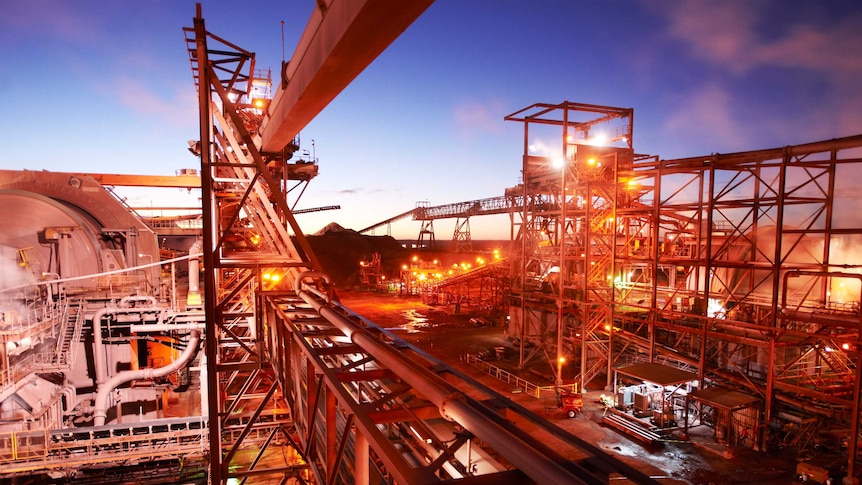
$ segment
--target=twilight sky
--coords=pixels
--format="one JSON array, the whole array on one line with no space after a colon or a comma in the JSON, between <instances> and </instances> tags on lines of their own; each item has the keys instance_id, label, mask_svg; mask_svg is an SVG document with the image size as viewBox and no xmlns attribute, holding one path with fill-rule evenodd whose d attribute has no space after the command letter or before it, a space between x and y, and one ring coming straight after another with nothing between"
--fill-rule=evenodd
<instances>
[{"instance_id":1,"label":"twilight sky","mask_svg":"<svg viewBox=\"0 0 862 485\"><path fill-rule=\"evenodd\" d=\"M320 114L301 134L303 149L315 150L321 169L296 206L302 208L338 204L343 209L296 216L306 233L314 233L331 221L357 230L415 207L417 200L436 205L498 196L520 181L523 125L502 118L536 102L555 103L566 101L634 108L634 149L668 159L784 146L862 133L862 4L858 0L596 1L437 0L414 24ZM3 115L0 119L0 169L13 169L170 175L182 168L200 168L186 149L188 140L198 138L197 104L181 28L192 25L196 2L187 0L0 0L0 41L5 57L0 73ZM209 31L257 54L257 66L278 71L283 56L289 58L312 10L315 0L249 1L203 0L203 14ZM119 190L134 206L196 203L196 192ZM473 239L501 239L509 236L508 216L470 219ZM416 239L420 223L406 220L392 227L397 238ZM436 239L451 239L455 221L436 221Z\"/></svg>"}]
</instances>

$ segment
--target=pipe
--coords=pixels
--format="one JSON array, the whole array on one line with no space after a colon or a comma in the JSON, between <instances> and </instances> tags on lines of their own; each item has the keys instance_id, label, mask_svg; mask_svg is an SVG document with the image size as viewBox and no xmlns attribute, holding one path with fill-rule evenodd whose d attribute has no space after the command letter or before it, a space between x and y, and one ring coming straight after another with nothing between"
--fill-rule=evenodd
<instances>
[{"instance_id":1,"label":"pipe","mask_svg":"<svg viewBox=\"0 0 862 485\"><path fill-rule=\"evenodd\" d=\"M316 278L323 279L327 285L332 284L328 274L322 272L310 271L301 272L296 276L294 284L294 290L298 292L302 289L302 281L306 279L312 279ZM325 295L326 303L327 305L331 303L331 300L329 292Z\"/></svg>"},{"instance_id":2,"label":"pipe","mask_svg":"<svg viewBox=\"0 0 862 485\"><path fill-rule=\"evenodd\" d=\"M143 379L151 379L165 376L180 369L188 363L197 352L200 339L200 332L194 329L191 333L191 338L186 348L177 360L165 366L157 368L148 368L123 372L116 375L103 385L100 385L95 401L93 414L94 418L94 426L100 426L105 424L108 399L112 391L121 385L132 380Z\"/></svg>"},{"instance_id":3,"label":"pipe","mask_svg":"<svg viewBox=\"0 0 862 485\"><path fill-rule=\"evenodd\" d=\"M202 304L202 300L200 292L200 257L202 253L203 242L202 239L197 239L189 249L188 274L189 286L186 305L189 307L201 308Z\"/></svg>"},{"instance_id":4,"label":"pipe","mask_svg":"<svg viewBox=\"0 0 862 485\"><path fill-rule=\"evenodd\" d=\"M62 387L61 391L64 396L66 396L66 407L65 412L70 412L74 409L77 404L77 392L75 386L68 383Z\"/></svg>"},{"instance_id":5,"label":"pipe","mask_svg":"<svg viewBox=\"0 0 862 485\"><path fill-rule=\"evenodd\" d=\"M93 346L95 374L95 381L96 385L100 385L106 379L107 373L101 330L101 320L108 314L117 309L113 309L105 307L98 310L92 319L93 339L94 339Z\"/></svg>"},{"instance_id":6,"label":"pipe","mask_svg":"<svg viewBox=\"0 0 862 485\"><path fill-rule=\"evenodd\" d=\"M152 324L130 325L129 330L134 333L163 332L176 331L199 330L205 329L205 323L203 322L198 323L192 322L186 323L162 324Z\"/></svg>"},{"instance_id":7,"label":"pipe","mask_svg":"<svg viewBox=\"0 0 862 485\"><path fill-rule=\"evenodd\" d=\"M96 312L92 320L93 336L94 365L96 374L95 384L101 385L107 378L107 365L105 361L104 348L102 337L101 322L104 317L110 314L127 313L146 313L161 310L158 308L147 307L135 308L103 307Z\"/></svg>"},{"instance_id":8,"label":"pipe","mask_svg":"<svg viewBox=\"0 0 862 485\"><path fill-rule=\"evenodd\" d=\"M155 298L151 296L139 295L131 295L122 298L117 306L124 308L134 308L134 304L140 302L144 302L149 303L150 307L157 306L158 302Z\"/></svg>"},{"instance_id":9,"label":"pipe","mask_svg":"<svg viewBox=\"0 0 862 485\"><path fill-rule=\"evenodd\" d=\"M438 376L431 373L426 369L406 359L391 347L370 334L330 307L323 305L313 291L301 291L300 283L305 278L322 276L316 272L300 273L296 280L297 295L348 337L350 341L358 345L436 405L445 419L458 423L494 448L532 479L539 483L585 483L571 472L489 418L459 390Z\"/></svg>"}]
</instances>

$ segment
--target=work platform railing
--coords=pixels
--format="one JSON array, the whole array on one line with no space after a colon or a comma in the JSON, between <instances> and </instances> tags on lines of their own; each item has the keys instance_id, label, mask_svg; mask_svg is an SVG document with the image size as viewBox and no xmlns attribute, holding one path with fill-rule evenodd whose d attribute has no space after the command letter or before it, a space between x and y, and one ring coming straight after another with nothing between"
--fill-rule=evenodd
<instances>
[{"instance_id":1,"label":"work platform railing","mask_svg":"<svg viewBox=\"0 0 862 485\"><path fill-rule=\"evenodd\" d=\"M487 374L501 381L513 386L512 392L522 392L537 399L544 397L555 396L558 390L562 390L573 393L578 393L578 385L576 382L571 384L560 386L542 386L522 378L507 370L493 364L485 360L474 354L469 353L465 355L465 362L475 367L480 369Z\"/></svg>"},{"instance_id":2,"label":"work platform railing","mask_svg":"<svg viewBox=\"0 0 862 485\"><path fill-rule=\"evenodd\" d=\"M193 455L201 457L208 437L207 417L173 418L82 428L53 429L0 433L0 465L5 476L24 475L36 470L49 473L53 476L73 475L80 467L89 467L94 463L101 462L134 463L140 461L165 460Z\"/></svg>"}]
</instances>

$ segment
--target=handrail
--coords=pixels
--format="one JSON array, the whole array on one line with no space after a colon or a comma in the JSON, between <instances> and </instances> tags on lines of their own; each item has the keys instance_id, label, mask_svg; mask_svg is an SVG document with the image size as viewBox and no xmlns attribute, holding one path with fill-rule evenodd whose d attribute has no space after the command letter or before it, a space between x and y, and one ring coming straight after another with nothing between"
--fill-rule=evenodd
<instances>
[{"instance_id":1,"label":"handrail","mask_svg":"<svg viewBox=\"0 0 862 485\"><path fill-rule=\"evenodd\" d=\"M481 359L476 355L467 353L465 359L466 363L470 364L483 370L490 375L509 384L515 385L519 388L526 394L537 399L541 398L543 392L547 392L556 393L557 387L553 385L547 386L541 386L515 375L508 371ZM578 383L559 386L559 389L574 393L578 393Z\"/></svg>"}]
</instances>

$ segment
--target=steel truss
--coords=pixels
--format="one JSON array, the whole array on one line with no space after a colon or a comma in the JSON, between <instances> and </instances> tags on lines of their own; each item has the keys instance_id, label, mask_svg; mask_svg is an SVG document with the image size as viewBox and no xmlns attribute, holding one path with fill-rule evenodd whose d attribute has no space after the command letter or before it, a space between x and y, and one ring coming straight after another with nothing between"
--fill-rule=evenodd
<instances>
[{"instance_id":1,"label":"steel truss","mask_svg":"<svg viewBox=\"0 0 862 485\"><path fill-rule=\"evenodd\" d=\"M514 319L522 347L522 365L540 350L546 355L553 355L556 384L562 386L562 363L575 357L580 361L579 383L582 388L608 367L609 343L606 328L610 327L613 295L614 250L616 235L615 219L618 173L630 167L634 156L631 149L633 113L631 109L563 102L557 105L538 103L507 116L506 120L523 122L524 129L523 186L521 212L512 215L520 236L521 252L514 265L514 303L519 312ZM535 137L560 141L559 152L531 154L530 145ZM539 344L533 353L524 358L523 344L531 340ZM600 135L609 146L601 146L595 139Z\"/></svg>"},{"instance_id":2,"label":"steel truss","mask_svg":"<svg viewBox=\"0 0 862 485\"><path fill-rule=\"evenodd\" d=\"M824 423L820 431L842 433L849 444L848 469L854 474L858 431L860 347L860 304L862 261L846 248L859 244L862 226L849 208L859 205L850 183L862 169L862 135L782 148L672 160L632 155L630 131L626 136L629 145L608 148L604 155L612 162L585 167L583 155L599 161L594 146L579 145L572 151L567 131L583 125L570 122L569 111L584 106L565 102L559 105L535 105L506 117L525 124L523 212L512 215L513 229L521 243L520 259L514 266L515 334L536 342L552 357L551 344L558 344L556 356L581 355L579 380L586 385L605 367L609 388L613 367L644 361L668 363L697 373L705 386L723 386L763 398L755 447L769 447L781 438L768 429L791 421ZM536 127L553 126L560 141L560 155L530 153ZM599 115L586 124L591 131L621 113L617 108L586 107ZM553 166L555 156L566 160L565 169ZM796 436L787 441L802 443L808 438ZM799 433L817 432L800 425ZM751 438L743 429L730 431Z\"/></svg>"},{"instance_id":3,"label":"steel truss","mask_svg":"<svg viewBox=\"0 0 862 485\"><path fill-rule=\"evenodd\" d=\"M199 10L194 29L187 30L190 57L200 96L206 327L207 408L211 483L226 483L228 479L331 483L438 483L457 479L461 483L604 483L619 475L635 483L655 483L652 479L485 388L332 301L328 282L288 208L282 184L271 175L272 168L286 162L283 154L262 154L257 150L245 100L253 74L253 55L207 32ZM569 456L562 456L547 443L560 441Z\"/></svg>"},{"instance_id":4,"label":"steel truss","mask_svg":"<svg viewBox=\"0 0 862 485\"><path fill-rule=\"evenodd\" d=\"M254 78L254 55L206 31L199 4L193 29L185 29L189 55L198 92L201 117L201 178L204 228L203 249L206 322L206 411L209 421L210 483L224 483L230 478L246 480L250 477L281 477L282 482L292 479L302 482L309 476L299 451L292 416L274 374L270 350L265 345L263 321L258 315L260 292L276 286L298 272L319 267L287 204L286 183L291 173L286 162L295 147L288 146L281 153L261 154L252 140L261 119L260 110L251 104L251 91ZM247 457L249 446L256 451Z\"/></svg>"},{"instance_id":5,"label":"steel truss","mask_svg":"<svg viewBox=\"0 0 862 485\"><path fill-rule=\"evenodd\" d=\"M777 423L789 416L803 419L828 417L823 430L851 429L850 436L858 433L858 361L860 274L861 261L836 252L862 234L862 227L836 218L838 201L847 199L836 191L839 176L851 177L862 168L860 136L782 148L675 160L641 159L620 176L632 182L618 193L617 219L621 234L616 253L616 295L611 309L617 315L610 360L661 359L687 366L707 382L741 390L764 399L762 423ZM776 438L762 425L757 446L769 447ZM838 287L856 287L855 293L837 296ZM849 459L849 468L852 473L855 459Z\"/></svg>"}]
</instances>

